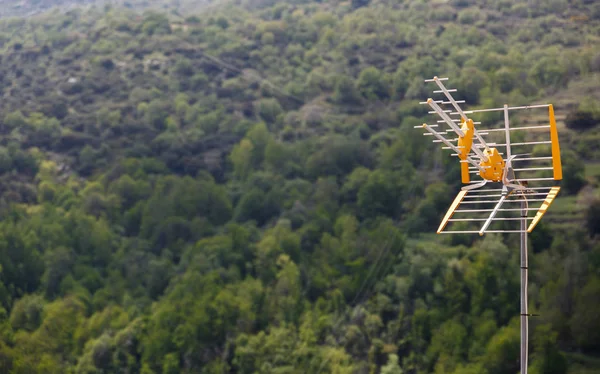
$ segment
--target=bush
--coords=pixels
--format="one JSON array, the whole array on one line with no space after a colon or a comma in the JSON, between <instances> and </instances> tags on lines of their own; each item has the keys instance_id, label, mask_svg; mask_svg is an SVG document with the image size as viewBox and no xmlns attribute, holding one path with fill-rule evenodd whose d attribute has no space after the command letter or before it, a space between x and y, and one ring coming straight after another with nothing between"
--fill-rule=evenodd
<instances>
[{"instance_id":1,"label":"bush","mask_svg":"<svg viewBox=\"0 0 600 374\"><path fill-rule=\"evenodd\" d=\"M593 113L585 111L580 110L576 110L569 113L565 119L565 123L568 128L575 130L585 130L591 128L595 126L600 122L600 118L597 118Z\"/></svg>"},{"instance_id":2,"label":"bush","mask_svg":"<svg viewBox=\"0 0 600 374\"><path fill-rule=\"evenodd\" d=\"M15 303L10 316L10 321L12 326L15 331L21 329L28 331L34 331L39 327L43 319L43 314L45 302L42 296L38 295L26 295Z\"/></svg>"},{"instance_id":3,"label":"bush","mask_svg":"<svg viewBox=\"0 0 600 374\"><path fill-rule=\"evenodd\" d=\"M335 101L339 104L348 105L359 105L361 101L360 95L353 80L349 76L342 75L336 80L335 89L333 97Z\"/></svg>"},{"instance_id":4,"label":"bush","mask_svg":"<svg viewBox=\"0 0 600 374\"><path fill-rule=\"evenodd\" d=\"M370 0L352 0L352 7L353 9L357 9L361 7L367 6L370 2Z\"/></svg>"},{"instance_id":5,"label":"bush","mask_svg":"<svg viewBox=\"0 0 600 374\"><path fill-rule=\"evenodd\" d=\"M589 205L586 210L585 215L587 229L591 236L595 236L595 235L600 233L600 200L595 198Z\"/></svg>"},{"instance_id":6,"label":"bush","mask_svg":"<svg viewBox=\"0 0 600 374\"><path fill-rule=\"evenodd\" d=\"M483 17L482 13L477 9L466 9L458 14L458 19L459 23L468 25L473 24L482 19Z\"/></svg>"},{"instance_id":7,"label":"bush","mask_svg":"<svg viewBox=\"0 0 600 374\"><path fill-rule=\"evenodd\" d=\"M390 90L387 81L387 77L375 67L368 67L361 72L357 84L358 88L362 95L364 97L371 100L384 99L388 98L390 94Z\"/></svg>"},{"instance_id":8,"label":"bush","mask_svg":"<svg viewBox=\"0 0 600 374\"><path fill-rule=\"evenodd\" d=\"M576 194L586 183L585 176L585 169L583 163L578 158L577 154L572 151L568 150L562 153L563 182L562 184L566 193L570 195Z\"/></svg>"}]
</instances>

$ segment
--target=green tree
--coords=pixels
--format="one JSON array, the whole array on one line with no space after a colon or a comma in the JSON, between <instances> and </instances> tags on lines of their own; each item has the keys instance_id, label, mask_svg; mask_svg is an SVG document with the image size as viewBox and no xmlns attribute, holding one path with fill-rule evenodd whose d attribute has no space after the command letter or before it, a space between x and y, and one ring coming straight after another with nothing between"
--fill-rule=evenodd
<instances>
[{"instance_id":1,"label":"green tree","mask_svg":"<svg viewBox=\"0 0 600 374\"><path fill-rule=\"evenodd\" d=\"M586 222L588 231L592 237L600 233L600 200L594 199L588 206L585 211Z\"/></svg>"},{"instance_id":2,"label":"green tree","mask_svg":"<svg viewBox=\"0 0 600 374\"><path fill-rule=\"evenodd\" d=\"M243 139L239 144L235 146L231 153L230 157L234 168L234 172L241 180L245 180L252 171L252 158L254 147L251 141L247 139Z\"/></svg>"},{"instance_id":3,"label":"green tree","mask_svg":"<svg viewBox=\"0 0 600 374\"><path fill-rule=\"evenodd\" d=\"M29 332L35 331L41 324L43 319L43 314L45 302L42 296L38 295L26 295L15 303L11 312L10 323L14 330L18 330L22 329Z\"/></svg>"},{"instance_id":4,"label":"green tree","mask_svg":"<svg viewBox=\"0 0 600 374\"><path fill-rule=\"evenodd\" d=\"M594 310L597 310L598 296L600 293L600 278L596 276L592 276L582 289L576 292L575 301L575 308L570 323L572 333L579 347L586 349L592 349L597 346L600 336L597 329L598 319L594 317ZM552 348L551 340L548 345L548 349Z\"/></svg>"},{"instance_id":5,"label":"green tree","mask_svg":"<svg viewBox=\"0 0 600 374\"><path fill-rule=\"evenodd\" d=\"M267 123L272 124L276 122L279 115L283 113L283 110L277 99L272 98L270 99L264 99L258 102L256 110L261 118Z\"/></svg>"},{"instance_id":6,"label":"green tree","mask_svg":"<svg viewBox=\"0 0 600 374\"><path fill-rule=\"evenodd\" d=\"M256 168L260 168L265 156L266 147L272 139L272 135L269 131L265 123L261 122L251 127L246 134L247 139L251 141L253 148L251 158L252 165Z\"/></svg>"},{"instance_id":7,"label":"green tree","mask_svg":"<svg viewBox=\"0 0 600 374\"><path fill-rule=\"evenodd\" d=\"M563 374L567 373L567 361L565 356L558 348L556 344L557 334L551 330L551 326L547 325L542 325L535 328L533 343L535 348L531 358L531 372L534 373Z\"/></svg>"},{"instance_id":8,"label":"green tree","mask_svg":"<svg viewBox=\"0 0 600 374\"><path fill-rule=\"evenodd\" d=\"M2 265L2 271L0 277L3 287L2 287L10 293L0 292L2 305L9 308L13 300L27 293L32 293L39 287L42 274L44 270L44 264L40 253L37 248L39 244L37 236L22 224L17 224L5 221L0 227L0 262Z\"/></svg>"},{"instance_id":9,"label":"green tree","mask_svg":"<svg viewBox=\"0 0 600 374\"><path fill-rule=\"evenodd\" d=\"M160 13L154 12L149 12L144 15L144 19L141 28L142 32L151 35L169 34L171 31L169 20L166 15Z\"/></svg>"},{"instance_id":10,"label":"green tree","mask_svg":"<svg viewBox=\"0 0 600 374\"><path fill-rule=\"evenodd\" d=\"M569 150L561 152L563 172L563 184L566 194L575 194L586 184L585 175L585 168L578 158L578 156L572 151Z\"/></svg>"},{"instance_id":11,"label":"green tree","mask_svg":"<svg viewBox=\"0 0 600 374\"><path fill-rule=\"evenodd\" d=\"M377 170L369 175L366 183L362 186L358 192L358 206L362 214L367 217L374 217L381 214L387 215L393 217L401 213L401 201L402 187L400 183L399 177L396 173L382 170Z\"/></svg>"},{"instance_id":12,"label":"green tree","mask_svg":"<svg viewBox=\"0 0 600 374\"><path fill-rule=\"evenodd\" d=\"M462 70L458 85L460 94L468 103L475 104L479 103L480 99L480 93L483 88L489 86L489 81L487 76L482 72L478 69L474 67L470 67Z\"/></svg>"},{"instance_id":13,"label":"green tree","mask_svg":"<svg viewBox=\"0 0 600 374\"><path fill-rule=\"evenodd\" d=\"M357 87L363 97L371 100L376 99L387 99L390 95L390 90L387 84L387 77L375 67L369 67L360 72L360 74L357 83Z\"/></svg>"},{"instance_id":14,"label":"green tree","mask_svg":"<svg viewBox=\"0 0 600 374\"><path fill-rule=\"evenodd\" d=\"M518 324L520 319L514 318L509 325L502 328L496 333L488 343L483 362L489 374L512 372L518 371L519 366L517 358L520 351L520 340Z\"/></svg>"},{"instance_id":15,"label":"green tree","mask_svg":"<svg viewBox=\"0 0 600 374\"><path fill-rule=\"evenodd\" d=\"M361 103L360 95L357 89L353 80L349 76L342 75L336 79L334 95L333 97L336 102L343 105L357 105Z\"/></svg>"},{"instance_id":16,"label":"green tree","mask_svg":"<svg viewBox=\"0 0 600 374\"><path fill-rule=\"evenodd\" d=\"M397 355L395 354L389 354L388 356L388 360L387 364L383 366L381 370L381 374L403 374L403 372L400 366L399 365L399 359Z\"/></svg>"}]
</instances>

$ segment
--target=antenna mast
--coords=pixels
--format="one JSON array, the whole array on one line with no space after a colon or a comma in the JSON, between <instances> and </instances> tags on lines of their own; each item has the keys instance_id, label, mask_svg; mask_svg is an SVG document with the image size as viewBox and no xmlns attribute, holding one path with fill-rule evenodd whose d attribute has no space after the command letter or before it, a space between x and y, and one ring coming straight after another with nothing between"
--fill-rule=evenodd
<instances>
[{"instance_id":1,"label":"antenna mast","mask_svg":"<svg viewBox=\"0 0 600 374\"><path fill-rule=\"evenodd\" d=\"M537 225L561 189L557 183L563 178L557 128L552 104L510 107L506 104L501 108L484 109L465 111L458 105L465 102L455 100L451 94L457 89L447 89L442 82L449 79L436 77L424 81L436 83L439 89L434 94L444 94L446 101L429 98L419 104L428 104L431 108L430 114L436 114L441 118L433 125L414 126L427 130L424 134L432 136L445 145L444 149L451 149L453 156L458 156L461 166L461 178L463 186L442 220L436 233L478 233L481 237L486 233L520 233L520 264L521 286L520 309L521 341L520 360L521 374L527 374L528 354L528 267L527 236ZM549 124L544 125L510 127L509 111L535 109L548 108ZM504 124L500 127L488 126L479 130L482 124L471 119L468 115L501 110L504 114ZM549 136L548 140L538 141L511 142L512 131L524 131L529 134L535 133L539 136ZM532 145L549 144L550 154L543 156L531 156ZM446 228L458 222L474 225L482 224L480 228L452 230ZM513 221L519 221L519 228L506 229ZM481 180L471 181L471 175L479 176ZM519 148L519 153L513 153L512 147ZM520 149L531 147L528 154ZM442 105L451 105L451 109L444 109ZM533 216L529 215L530 210L537 213ZM458 208L467 204L466 210ZM513 164L523 165L515 168Z\"/></svg>"}]
</instances>

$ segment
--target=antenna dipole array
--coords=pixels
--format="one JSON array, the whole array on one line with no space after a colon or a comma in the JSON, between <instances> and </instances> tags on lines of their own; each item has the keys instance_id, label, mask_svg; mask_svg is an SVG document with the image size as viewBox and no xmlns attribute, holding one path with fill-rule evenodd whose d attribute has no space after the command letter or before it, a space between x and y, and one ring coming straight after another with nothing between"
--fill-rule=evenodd
<instances>
[{"instance_id":1,"label":"antenna dipole array","mask_svg":"<svg viewBox=\"0 0 600 374\"><path fill-rule=\"evenodd\" d=\"M425 135L434 136L434 143L442 143L442 149L452 150L451 155L458 157L461 167L462 191L468 192L457 196L448 213L440 225L437 233L477 233L481 235L491 232L531 232L554 199L559 188L552 184L562 179L562 172L556 124L552 104L547 104L520 106L510 106L506 104L501 107L471 110L462 109L460 104L465 104L465 100L456 100L452 95L457 89L447 88L444 83L450 79L434 77L425 81L436 85L433 95L443 96L435 99L431 97L419 103L430 107L429 114L438 115L435 124L424 124L414 127L426 130ZM549 120L548 124L517 126L511 125L510 116L511 111L537 109L548 108ZM520 228L509 229L506 220L511 215L506 212L517 212L521 210L503 206L527 199L526 220L528 224L524 230ZM484 124L472 118L482 113L495 111L504 112L504 123ZM481 222L479 229L467 229L451 230L446 227L458 222L473 224ZM538 138L525 141L511 141L511 134L516 132L523 132L527 135L535 133ZM491 192L495 189L500 192L492 199L479 200L480 192ZM533 152L535 146L546 146L550 148L550 154L540 156L538 151ZM543 192L539 190L535 191L535 187L545 188Z\"/></svg>"}]
</instances>

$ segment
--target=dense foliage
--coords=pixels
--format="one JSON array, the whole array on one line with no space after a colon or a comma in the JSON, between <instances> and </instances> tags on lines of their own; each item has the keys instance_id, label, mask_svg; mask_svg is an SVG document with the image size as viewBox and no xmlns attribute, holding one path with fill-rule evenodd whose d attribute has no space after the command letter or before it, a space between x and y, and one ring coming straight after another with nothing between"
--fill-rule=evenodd
<instances>
[{"instance_id":1,"label":"dense foliage","mask_svg":"<svg viewBox=\"0 0 600 374\"><path fill-rule=\"evenodd\" d=\"M596 373L600 366L600 263L598 179L585 173L599 161L600 5L591 1L400 1L354 0L350 2L262 1L227 3L184 17L153 12L137 14L118 8L60 13L29 19L0 20L0 193L0 373L258 373L513 374L519 371L519 269L516 237L431 236L458 188L458 163L412 128L430 117L418 101L428 97L423 78L448 75L470 107L552 101L560 118L565 180L556 208L565 207L539 226L531 237L530 308L541 317L531 318L530 374ZM489 114L482 121L502 120Z\"/></svg>"}]
</instances>

